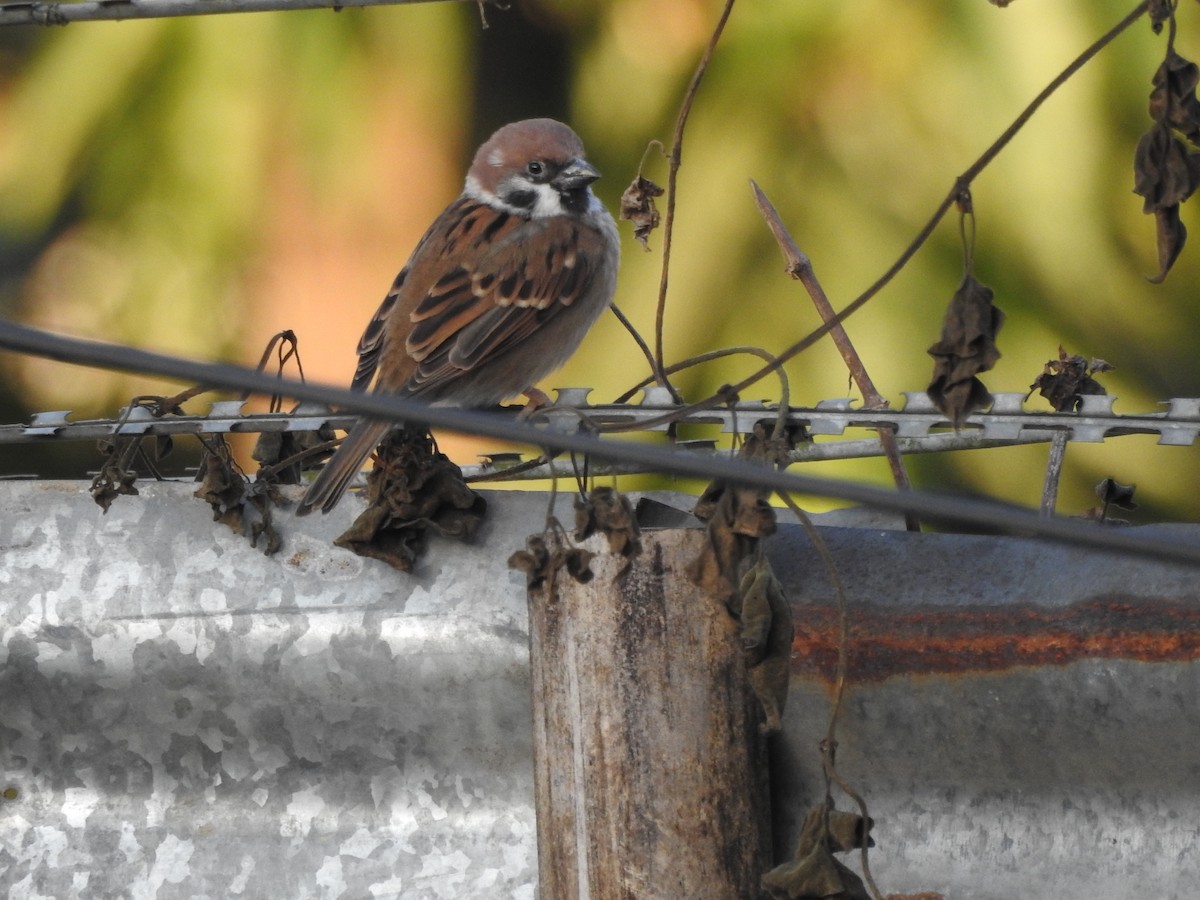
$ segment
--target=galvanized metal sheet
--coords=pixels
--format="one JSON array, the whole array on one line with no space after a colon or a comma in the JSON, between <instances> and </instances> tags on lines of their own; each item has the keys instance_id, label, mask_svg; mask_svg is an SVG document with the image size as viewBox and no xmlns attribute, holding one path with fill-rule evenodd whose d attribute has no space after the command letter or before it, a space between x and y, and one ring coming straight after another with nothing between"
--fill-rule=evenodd
<instances>
[{"instance_id":1,"label":"galvanized metal sheet","mask_svg":"<svg viewBox=\"0 0 1200 900\"><path fill-rule=\"evenodd\" d=\"M285 548L270 559L216 522L188 485L146 484L102 516L80 484L0 483L0 885L11 898L158 897L528 898L537 893L524 583L504 562L545 520L546 498L535 494L492 493L488 524L474 545L435 541L425 566L412 577L330 546L350 520L355 501L346 501L331 517L283 518ZM1196 572L1015 539L824 529L853 606L852 684L840 722L840 769L866 795L876 820L873 872L886 892L940 891L956 899L1189 897L1200 880L1200 665ZM787 832L821 790L816 743L828 711L832 595L820 561L798 528L784 527L770 552L797 607L797 655L775 789ZM1175 536L1200 541L1190 527Z\"/></svg>"}]
</instances>

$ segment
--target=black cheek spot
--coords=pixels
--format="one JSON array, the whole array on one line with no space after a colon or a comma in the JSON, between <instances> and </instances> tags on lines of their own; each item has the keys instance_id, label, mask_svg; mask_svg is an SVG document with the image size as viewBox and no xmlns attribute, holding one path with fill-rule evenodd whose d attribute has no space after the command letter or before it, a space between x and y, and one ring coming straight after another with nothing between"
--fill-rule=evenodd
<instances>
[{"instance_id":1,"label":"black cheek spot","mask_svg":"<svg viewBox=\"0 0 1200 900\"><path fill-rule=\"evenodd\" d=\"M537 203L537 193L532 190L515 189L501 196L501 199L508 204L519 209L530 209Z\"/></svg>"}]
</instances>

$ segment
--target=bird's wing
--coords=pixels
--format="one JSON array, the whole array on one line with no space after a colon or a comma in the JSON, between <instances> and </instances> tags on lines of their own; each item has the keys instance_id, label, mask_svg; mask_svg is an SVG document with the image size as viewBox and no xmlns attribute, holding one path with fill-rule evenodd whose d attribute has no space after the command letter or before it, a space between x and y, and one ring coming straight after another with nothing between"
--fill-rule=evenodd
<instances>
[{"instance_id":1,"label":"bird's wing","mask_svg":"<svg viewBox=\"0 0 1200 900\"><path fill-rule=\"evenodd\" d=\"M385 343L404 340L406 362L379 373L379 388L416 394L441 394L455 379L484 360L515 348L559 312L575 303L589 288L609 252L604 236L584 223L560 218L527 220L470 200L460 200L443 214L422 241L360 341L360 362L355 384L365 384L377 368Z\"/></svg>"},{"instance_id":2,"label":"bird's wing","mask_svg":"<svg viewBox=\"0 0 1200 900\"><path fill-rule=\"evenodd\" d=\"M367 390L377 370L386 332L386 323L399 297L409 271L407 265L398 275L388 293L364 330L357 347L358 362L351 386L351 390Z\"/></svg>"}]
</instances>

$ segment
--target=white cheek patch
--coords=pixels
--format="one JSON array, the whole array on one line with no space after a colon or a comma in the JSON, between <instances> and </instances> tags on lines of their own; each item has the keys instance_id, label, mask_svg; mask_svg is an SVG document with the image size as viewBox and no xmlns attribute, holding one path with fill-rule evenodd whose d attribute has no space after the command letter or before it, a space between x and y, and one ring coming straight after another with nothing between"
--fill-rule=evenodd
<instances>
[{"instance_id":1,"label":"white cheek patch","mask_svg":"<svg viewBox=\"0 0 1200 900\"><path fill-rule=\"evenodd\" d=\"M499 207L503 206L494 194L482 188L477 178L472 175L468 175L465 181L464 188L464 194L469 197L494 207Z\"/></svg>"},{"instance_id":2,"label":"white cheek patch","mask_svg":"<svg viewBox=\"0 0 1200 900\"><path fill-rule=\"evenodd\" d=\"M533 190L537 197L536 201L529 211L532 218L548 217L562 214L563 210L559 193L551 186L547 184L532 185Z\"/></svg>"}]
</instances>

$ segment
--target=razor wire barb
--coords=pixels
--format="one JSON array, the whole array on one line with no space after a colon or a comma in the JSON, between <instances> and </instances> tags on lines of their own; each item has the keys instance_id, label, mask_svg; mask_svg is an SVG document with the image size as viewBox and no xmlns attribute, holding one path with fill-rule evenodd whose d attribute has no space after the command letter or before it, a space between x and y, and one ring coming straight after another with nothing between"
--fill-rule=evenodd
<instances>
[{"instance_id":1,"label":"razor wire barb","mask_svg":"<svg viewBox=\"0 0 1200 900\"><path fill-rule=\"evenodd\" d=\"M288 395L294 399L338 407L351 413L392 421L421 421L431 426L550 449L586 454L605 462L636 463L666 474L707 479L721 478L731 482L778 491L836 499L903 513L910 512L927 519L1044 538L1060 542L1200 566L1200 546L1057 518L1041 518L1036 511L978 497L916 491L901 493L860 483L783 472L724 456L692 456L671 447L601 439L591 434L545 431L503 415L445 407L430 407L385 394L355 392L341 388L286 379L245 367L222 363L204 363L127 346L68 337L0 319L0 348L73 364L163 377L230 391Z\"/></svg>"}]
</instances>

